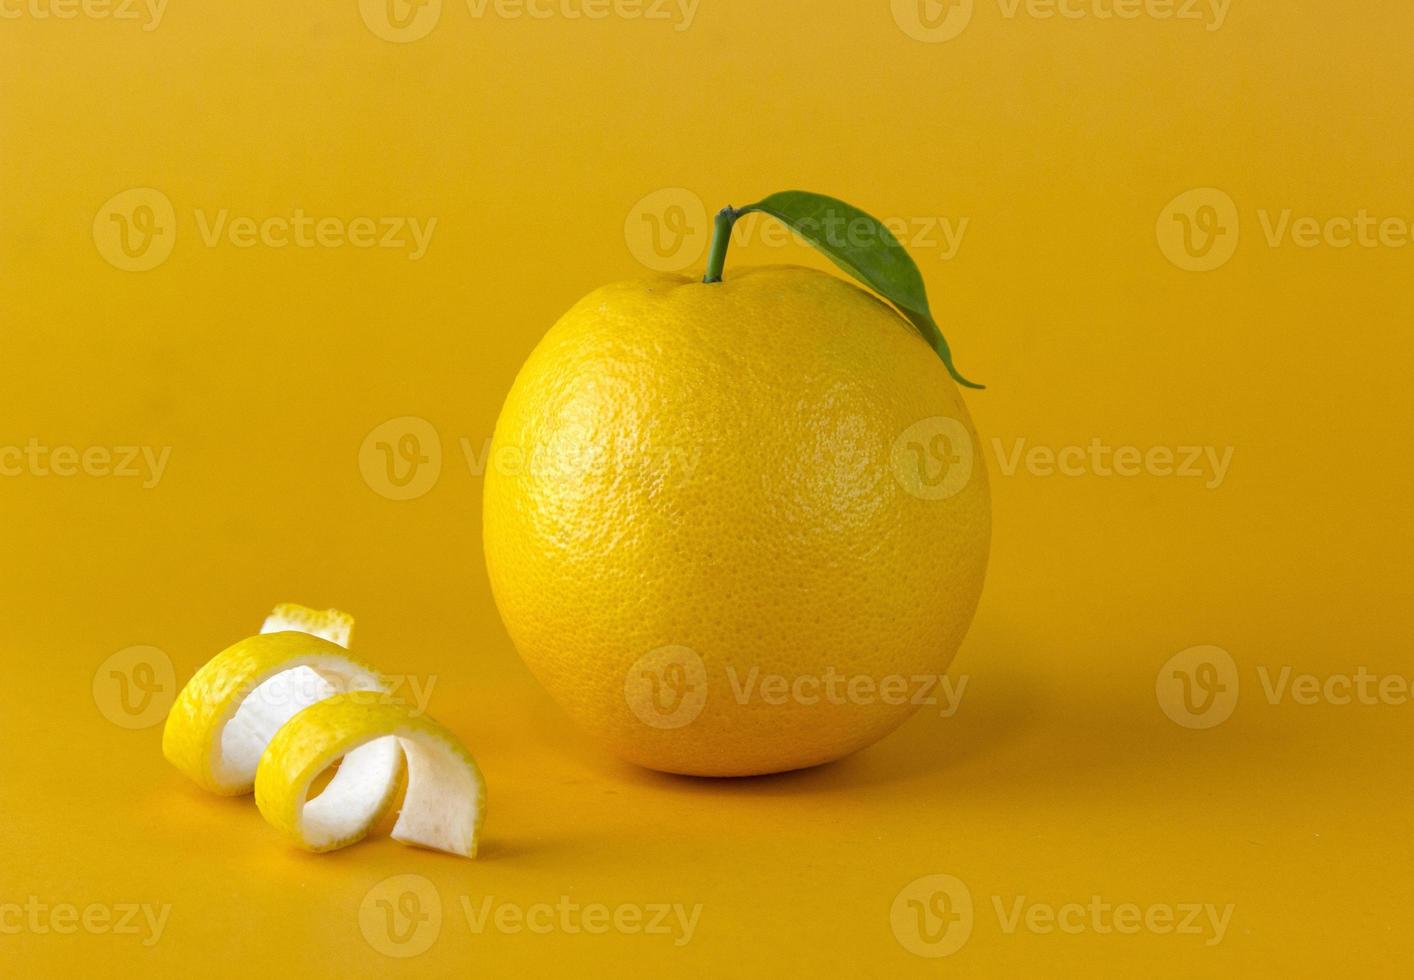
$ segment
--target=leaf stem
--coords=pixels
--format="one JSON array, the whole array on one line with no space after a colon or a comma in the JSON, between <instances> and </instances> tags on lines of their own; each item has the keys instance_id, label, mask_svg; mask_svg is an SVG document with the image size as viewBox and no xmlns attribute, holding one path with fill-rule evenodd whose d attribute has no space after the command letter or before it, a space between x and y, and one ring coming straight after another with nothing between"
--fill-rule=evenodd
<instances>
[{"instance_id":1,"label":"leaf stem","mask_svg":"<svg viewBox=\"0 0 1414 980\"><path fill-rule=\"evenodd\" d=\"M735 209L729 205L719 211L715 217L713 236L709 251L706 273L702 282L709 284L721 282L727 250L730 243L731 232L735 222L744 211Z\"/></svg>"}]
</instances>

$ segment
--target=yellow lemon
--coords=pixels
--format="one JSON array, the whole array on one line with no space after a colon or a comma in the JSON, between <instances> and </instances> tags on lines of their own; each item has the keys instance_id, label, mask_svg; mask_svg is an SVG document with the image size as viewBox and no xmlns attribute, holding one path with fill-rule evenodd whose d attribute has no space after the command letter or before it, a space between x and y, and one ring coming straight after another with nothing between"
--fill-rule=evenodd
<instances>
[{"instance_id":1,"label":"yellow lemon","mask_svg":"<svg viewBox=\"0 0 1414 980\"><path fill-rule=\"evenodd\" d=\"M711 284L671 275L605 286L581 300L544 336L513 384L497 425L485 490L484 543L492 589L511 638L533 673L577 722L630 761L658 770L697 775L750 775L800 768L838 758L878 740L930 699L968 629L982 586L991 536L988 485L974 430L955 383L934 351L893 308L853 284L811 269L776 266L735 270Z\"/></svg>"}]
</instances>

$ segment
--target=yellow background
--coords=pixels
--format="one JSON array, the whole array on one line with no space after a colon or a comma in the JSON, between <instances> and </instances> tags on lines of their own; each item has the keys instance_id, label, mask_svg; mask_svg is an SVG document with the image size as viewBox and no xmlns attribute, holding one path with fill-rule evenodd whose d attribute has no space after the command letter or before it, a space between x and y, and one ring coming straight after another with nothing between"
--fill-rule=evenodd
<instances>
[{"instance_id":1,"label":"yellow background","mask_svg":"<svg viewBox=\"0 0 1414 980\"><path fill-rule=\"evenodd\" d=\"M1410 957L1411 705L1269 704L1257 672L1410 674L1408 369L1411 353L1410 248L1269 245L1262 215L1414 217L1407 5L1235 0L1223 21L1116 17L1044 18L980 0L960 35L932 44L906 31L908 7L883 0L702 0L691 21L503 17L448 0L427 36L403 44L376 36L354 2L170 3L160 21L42 17L44 0L6 0L0 34L0 445L171 447L162 480L25 472L1 478L0 632L6 681L0 694L0 903L171 904L160 941L110 934L0 933L0 972L14 976L375 976L537 973L1082 975L1097 968L1182 976L1356 968L1389 973ZM624 766L579 737L515 658L491 602L479 547L481 480L465 463L462 438L479 453L518 365L559 313L595 285L644 272L634 207L655 191L711 210L795 186L835 194L883 218L968 220L958 252L911 243L961 370L990 387L967 398L985 444L1233 447L1226 479L1003 473L988 447L996 519L992 567L975 625L951 673L969 682L956 716L925 710L872 750L816 771L730 783L669 778ZM355 613L355 648L388 670L436 680L430 706L478 755L492 790L482 859L467 863L377 839L326 857L290 852L246 801L205 797L161 760L158 729L115 725L106 658L136 644L159 647L182 680L284 599ZM458 898L504 902L702 903L690 943L662 935L472 934ZM206 246L196 215L266 216L435 216L425 257L389 249ZM1225 937L1005 932L992 903L1233 903ZM1202 643L1230 652L1241 680L1232 718L1203 731L1177 725L1160 709L1155 678L1171 656ZM439 937L419 957L390 959L365 938L358 911L371 887L398 873L427 878L445 909ZM104 259L93 228L104 202L130 188L157 188L174 206L176 247L150 272L125 272ZM944 960L910 954L890 909L905 885L935 873L959 878L975 904L971 938ZM1180 270L1159 247L1167 203L1192 188L1215 188L1233 202L1241 235L1230 261L1204 272ZM360 448L375 426L412 415L439 434L441 475L422 497L391 501L360 470ZM728 263L823 262L806 249L756 242L734 246Z\"/></svg>"}]
</instances>

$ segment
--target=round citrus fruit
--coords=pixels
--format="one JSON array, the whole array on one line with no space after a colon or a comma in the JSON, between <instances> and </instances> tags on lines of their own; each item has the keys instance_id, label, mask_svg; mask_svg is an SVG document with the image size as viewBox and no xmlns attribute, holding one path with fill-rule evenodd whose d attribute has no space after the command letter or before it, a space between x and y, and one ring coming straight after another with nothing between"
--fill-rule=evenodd
<instances>
[{"instance_id":1,"label":"round citrus fruit","mask_svg":"<svg viewBox=\"0 0 1414 980\"><path fill-rule=\"evenodd\" d=\"M948 369L910 324L877 297L833 276L801 267L739 269L710 284L670 275L606 286L579 301L543 338L514 382L496 428L485 490L484 541L493 593L512 639L533 673L577 722L632 762L670 772L718 776L759 774L810 766L843 756L880 739L931 697L968 627L982 587L990 535L988 487L970 419Z\"/></svg>"}]
</instances>

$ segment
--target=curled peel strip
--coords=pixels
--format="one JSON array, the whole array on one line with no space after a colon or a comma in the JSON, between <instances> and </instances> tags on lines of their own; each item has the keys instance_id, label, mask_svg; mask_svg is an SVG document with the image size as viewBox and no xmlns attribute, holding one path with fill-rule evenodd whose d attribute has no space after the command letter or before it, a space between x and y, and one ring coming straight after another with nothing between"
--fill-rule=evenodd
<instances>
[{"instance_id":1,"label":"curled peel strip","mask_svg":"<svg viewBox=\"0 0 1414 980\"><path fill-rule=\"evenodd\" d=\"M485 784L473 759L448 730L393 699L380 672L344 649L352 630L353 618L336 610L317 611L287 603L275 608L258 635L238 642L205 664L186 685L170 711L163 734L163 755L198 785L220 795L241 795L255 789L261 813L302 847L319 851L335 849L360 840L396 800L407 765L406 797L392 836L399 841L474 857L484 812ZM314 800L308 798L313 779L337 761L340 767Z\"/></svg>"},{"instance_id":2,"label":"curled peel strip","mask_svg":"<svg viewBox=\"0 0 1414 980\"><path fill-rule=\"evenodd\" d=\"M252 790L260 757L276 732L302 709L341 691L386 691L378 671L335 644L305 632L265 633L240 641L213 658L194 675L173 704L163 732L163 755L204 789L223 795L242 795ZM388 777L397 777L396 767Z\"/></svg>"},{"instance_id":3,"label":"curled peel strip","mask_svg":"<svg viewBox=\"0 0 1414 980\"><path fill-rule=\"evenodd\" d=\"M397 841L474 858L485 808L485 782L475 762L455 736L433 720L391 700L350 693L335 696L306 708L274 736L260 764L255 783L256 802L266 820L302 847L315 851L333 850L363 838L393 800L376 777L376 767L387 752L407 761L407 783L403 806L390 835ZM307 798L313 780L341 756L344 760L330 785L314 801ZM354 774L340 785L350 770Z\"/></svg>"}]
</instances>

